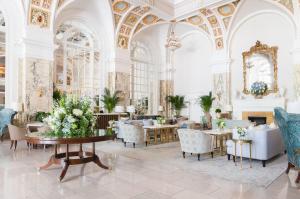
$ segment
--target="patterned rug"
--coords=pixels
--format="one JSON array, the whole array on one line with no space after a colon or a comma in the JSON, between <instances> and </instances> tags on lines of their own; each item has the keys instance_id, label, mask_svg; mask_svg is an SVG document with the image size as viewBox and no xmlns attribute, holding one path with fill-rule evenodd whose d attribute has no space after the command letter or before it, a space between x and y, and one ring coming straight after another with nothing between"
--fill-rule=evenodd
<instances>
[{"instance_id":1,"label":"patterned rug","mask_svg":"<svg viewBox=\"0 0 300 199\"><path fill-rule=\"evenodd\" d=\"M217 156L212 159L209 154L205 155L201 155L201 159L199 162L196 155L190 156L192 155L187 154L185 159L182 158L182 155L179 142L167 143L165 144L153 145L146 147L142 146L138 146L134 149L129 145L126 149L121 142L103 142L96 144L96 150L103 158L107 157L107 154L117 154L120 158L127 159L127 161L143 161L147 165L151 165L151 169L156 168L158 169L163 168L178 169L190 172L200 172L211 176L220 178L245 184L253 184L257 186L267 187L285 171L287 164L287 159L285 155L279 156L267 162L266 168L262 167L261 161L252 160L252 168L250 168L249 159L243 159L243 169L240 169L239 164L236 167L233 161L228 161L226 156Z\"/></svg>"}]
</instances>

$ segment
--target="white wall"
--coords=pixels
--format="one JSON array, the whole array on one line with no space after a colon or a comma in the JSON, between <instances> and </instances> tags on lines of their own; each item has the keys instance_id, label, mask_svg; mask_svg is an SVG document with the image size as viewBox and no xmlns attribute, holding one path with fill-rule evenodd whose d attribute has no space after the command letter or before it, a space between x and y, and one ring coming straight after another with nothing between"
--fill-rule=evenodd
<instances>
[{"instance_id":1,"label":"white wall","mask_svg":"<svg viewBox=\"0 0 300 199\"><path fill-rule=\"evenodd\" d=\"M262 12L247 19L245 15L246 20L240 19L240 26L236 25L236 31L232 38L230 45L230 55L232 59L231 70L232 74L231 75L232 79L231 83L232 97L234 100L236 90L243 91L243 73L242 52L247 51L254 45L257 40L260 40L261 42L270 46L278 46L278 84L279 88L287 88L287 96L290 100L294 97L293 82L293 57L290 51L293 49L294 35L294 29L288 18L277 13L270 11ZM240 12L244 12L241 9Z\"/></svg>"},{"instance_id":2,"label":"white wall","mask_svg":"<svg viewBox=\"0 0 300 199\"><path fill-rule=\"evenodd\" d=\"M188 34L181 39L182 47L175 52L174 61L175 66L174 85L175 94L182 95L186 96L186 99L190 102L187 109L186 109L181 113L184 115L190 116L190 119L196 121L200 121L201 115L203 115L202 111L196 99L200 96L208 94L212 89L212 76L211 72L210 61L212 54L212 43L204 33L197 31Z\"/></svg>"}]
</instances>

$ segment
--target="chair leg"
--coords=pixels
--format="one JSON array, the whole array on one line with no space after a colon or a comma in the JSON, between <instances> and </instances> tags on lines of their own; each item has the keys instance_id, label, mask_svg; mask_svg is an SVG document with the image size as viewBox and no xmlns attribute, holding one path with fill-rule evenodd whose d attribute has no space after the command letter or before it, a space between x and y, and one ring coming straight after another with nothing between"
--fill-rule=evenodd
<instances>
[{"instance_id":1,"label":"chair leg","mask_svg":"<svg viewBox=\"0 0 300 199\"><path fill-rule=\"evenodd\" d=\"M124 147L126 147L126 142L124 140Z\"/></svg>"},{"instance_id":2,"label":"chair leg","mask_svg":"<svg viewBox=\"0 0 300 199\"><path fill-rule=\"evenodd\" d=\"M133 143L133 148L135 148L135 143Z\"/></svg>"},{"instance_id":3,"label":"chair leg","mask_svg":"<svg viewBox=\"0 0 300 199\"><path fill-rule=\"evenodd\" d=\"M298 173L298 176L295 182L298 183L300 182L300 170Z\"/></svg>"},{"instance_id":4,"label":"chair leg","mask_svg":"<svg viewBox=\"0 0 300 199\"><path fill-rule=\"evenodd\" d=\"M236 157L234 155L233 157L233 162L235 162L236 161Z\"/></svg>"},{"instance_id":5,"label":"chair leg","mask_svg":"<svg viewBox=\"0 0 300 199\"><path fill-rule=\"evenodd\" d=\"M193 155L193 153L190 154Z\"/></svg>"},{"instance_id":6,"label":"chair leg","mask_svg":"<svg viewBox=\"0 0 300 199\"><path fill-rule=\"evenodd\" d=\"M14 141L12 140L11 139L11 144L10 148L11 150L14 144Z\"/></svg>"},{"instance_id":7,"label":"chair leg","mask_svg":"<svg viewBox=\"0 0 300 199\"><path fill-rule=\"evenodd\" d=\"M294 167L294 165L289 162L288 165L287 169L286 170L286 174L288 174L290 170L290 169Z\"/></svg>"},{"instance_id":8,"label":"chair leg","mask_svg":"<svg viewBox=\"0 0 300 199\"><path fill-rule=\"evenodd\" d=\"M215 153L211 152L211 157L214 158L214 154Z\"/></svg>"},{"instance_id":9,"label":"chair leg","mask_svg":"<svg viewBox=\"0 0 300 199\"><path fill-rule=\"evenodd\" d=\"M198 161L200 161L200 154L196 155L198 156Z\"/></svg>"},{"instance_id":10,"label":"chair leg","mask_svg":"<svg viewBox=\"0 0 300 199\"><path fill-rule=\"evenodd\" d=\"M231 155L229 154L227 154L228 161L230 161L231 157Z\"/></svg>"},{"instance_id":11,"label":"chair leg","mask_svg":"<svg viewBox=\"0 0 300 199\"><path fill-rule=\"evenodd\" d=\"M266 160L262 160L262 163L263 167L266 167Z\"/></svg>"},{"instance_id":12,"label":"chair leg","mask_svg":"<svg viewBox=\"0 0 300 199\"><path fill-rule=\"evenodd\" d=\"M183 156L184 159L185 157L185 152L182 152Z\"/></svg>"},{"instance_id":13,"label":"chair leg","mask_svg":"<svg viewBox=\"0 0 300 199\"><path fill-rule=\"evenodd\" d=\"M145 144L147 148L148 143L147 140L145 143Z\"/></svg>"},{"instance_id":14,"label":"chair leg","mask_svg":"<svg viewBox=\"0 0 300 199\"><path fill-rule=\"evenodd\" d=\"M17 146L17 141L15 141L14 152L16 150Z\"/></svg>"},{"instance_id":15,"label":"chair leg","mask_svg":"<svg viewBox=\"0 0 300 199\"><path fill-rule=\"evenodd\" d=\"M2 134L1 137L1 142L3 142L4 136L4 134Z\"/></svg>"}]
</instances>

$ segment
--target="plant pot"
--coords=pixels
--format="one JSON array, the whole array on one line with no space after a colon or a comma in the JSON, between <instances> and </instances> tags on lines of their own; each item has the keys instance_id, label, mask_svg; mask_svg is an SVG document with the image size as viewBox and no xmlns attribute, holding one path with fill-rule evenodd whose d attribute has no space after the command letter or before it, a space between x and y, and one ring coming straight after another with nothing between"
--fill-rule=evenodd
<instances>
[{"instance_id":1,"label":"plant pot","mask_svg":"<svg viewBox=\"0 0 300 199\"><path fill-rule=\"evenodd\" d=\"M219 113L216 113L216 118L219 119L221 118L221 113L217 112Z\"/></svg>"},{"instance_id":2,"label":"plant pot","mask_svg":"<svg viewBox=\"0 0 300 199\"><path fill-rule=\"evenodd\" d=\"M262 99L263 97L263 95L255 95L255 97L254 95L255 99Z\"/></svg>"},{"instance_id":3,"label":"plant pot","mask_svg":"<svg viewBox=\"0 0 300 199\"><path fill-rule=\"evenodd\" d=\"M212 127L212 118L210 113L208 112L205 113L205 114L207 125L207 126L210 130Z\"/></svg>"}]
</instances>

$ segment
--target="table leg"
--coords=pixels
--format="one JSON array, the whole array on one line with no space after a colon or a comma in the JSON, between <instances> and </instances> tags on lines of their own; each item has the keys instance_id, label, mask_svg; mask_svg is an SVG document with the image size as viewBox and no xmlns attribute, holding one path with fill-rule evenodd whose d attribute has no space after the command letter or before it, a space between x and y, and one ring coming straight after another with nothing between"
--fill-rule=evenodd
<instances>
[{"instance_id":1,"label":"table leg","mask_svg":"<svg viewBox=\"0 0 300 199\"><path fill-rule=\"evenodd\" d=\"M253 144L249 143L250 149L250 160L249 158L250 162L250 168L252 168L252 145Z\"/></svg>"},{"instance_id":2,"label":"table leg","mask_svg":"<svg viewBox=\"0 0 300 199\"><path fill-rule=\"evenodd\" d=\"M220 139L220 153L222 157L223 154L223 137L221 134Z\"/></svg>"},{"instance_id":3,"label":"table leg","mask_svg":"<svg viewBox=\"0 0 300 199\"><path fill-rule=\"evenodd\" d=\"M157 138L158 134L157 133L157 129L154 129L154 143L157 144Z\"/></svg>"},{"instance_id":4,"label":"table leg","mask_svg":"<svg viewBox=\"0 0 300 199\"><path fill-rule=\"evenodd\" d=\"M83 158L83 151L82 144L80 144L79 149L79 157L82 158Z\"/></svg>"},{"instance_id":5,"label":"table leg","mask_svg":"<svg viewBox=\"0 0 300 199\"><path fill-rule=\"evenodd\" d=\"M93 141L92 146L92 150L93 158L93 162L96 164L100 167L104 169L109 169L107 166L103 165L98 156L96 155L95 150L95 144Z\"/></svg>"},{"instance_id":6,"label":"table leg","mask_svg":"<svg viewBox=\"0 0 300 199\"><path fill-rule=\"evenodd\" d=\"M47 164L44 165L38 168L38 170L44 170L48 168L54 164L56 165L60 165L61 164L61 160L57 158L57 145L55 145L55 151L54 155L51 156Z\"/></svg>"},{"instance_id":7,"label":"table leg","mask_svg":"<svg viewBox=\"0 0 300 199\"><path fill-rule=\"evenodd\" d=\"M67 144L66 147L66 157L64 161L65 165L64 165L63 169L59 178L60 181L62 181L66 174L70 163L69 160L69 144Z\"/></svg>"},{"instance_id":8,"label":"table leg","mask_svg":"<svg viewBox=\"0 0 300 199\"><path fill-rule=\"evenodd\" d=\"M241 170L243 167L243 155L242 148L242 144L240 144L240 158L241 166Z\"/></svg>"},{"instance_id":9,"label":"table leg","mask_svg":"<svg viewBox=\"0 0 300 199\"><path fill-rule=\"evenodd\" d=\"M235 141L235 153L234 151L235 154L235 158L234 156L235 160L235 166L237 166L237 164L236 161L237 163L236 156L237 158L236 153L236 149L237 145Z\"/></svg>"}]
</instances>

